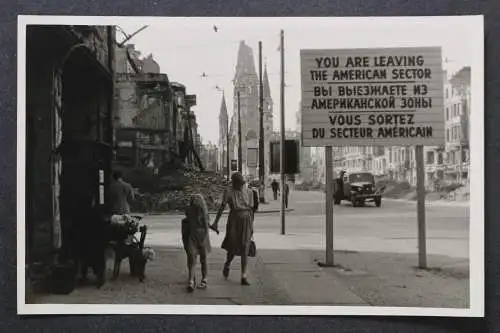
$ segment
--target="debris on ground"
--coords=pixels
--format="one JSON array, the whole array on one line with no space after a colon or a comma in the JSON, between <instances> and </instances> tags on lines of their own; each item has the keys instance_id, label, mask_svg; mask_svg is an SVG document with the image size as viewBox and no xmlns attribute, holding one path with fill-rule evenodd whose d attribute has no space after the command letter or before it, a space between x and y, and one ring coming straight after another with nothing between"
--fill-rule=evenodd
<instances>
[{"instance_id":1,"label":"debris on ground","mask_svg":"<svg viewBox=\"0 0 500 333\"><path fill-rule=\"evenodd\" d=\"M220 204L224 190L228 187L228 180L216 172L206 171L201 171L188 168L174 169L162 176L142 171L138 171L134 173L130 173L126 180L131 183L136 190L136 198L131 208L135 212L159 213L170 212L182 212L189 203L190 197L194 194L199 193L203 195L210 211L217 210Z\"/></svg>"}]
</instances>

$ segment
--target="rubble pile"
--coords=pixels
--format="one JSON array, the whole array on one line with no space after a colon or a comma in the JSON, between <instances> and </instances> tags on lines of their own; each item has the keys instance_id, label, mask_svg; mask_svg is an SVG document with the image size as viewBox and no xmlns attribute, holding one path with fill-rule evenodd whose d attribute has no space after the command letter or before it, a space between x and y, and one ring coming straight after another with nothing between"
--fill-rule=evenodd
<instances>
[{"instance_id":1,"label":"rubble pile","mask_svg":"<svg viewBox=\"0 0 500 333\"><path fill-rule=\"evenodd\" d=\"M155 191L145 191L132 182L133 186L138 188L136 199L131 208L134 212L151 213L178 212L182 212L189 203L190 197L194 194L199 193L203 195L207 203L208 208L211 212L217 210L221 200L223 192L228 183L223 177L213 172L207 171L203 172L191 169L184 168L184 169L171 170L167 175L155 177Z\"/></svg>"}]
</instances>

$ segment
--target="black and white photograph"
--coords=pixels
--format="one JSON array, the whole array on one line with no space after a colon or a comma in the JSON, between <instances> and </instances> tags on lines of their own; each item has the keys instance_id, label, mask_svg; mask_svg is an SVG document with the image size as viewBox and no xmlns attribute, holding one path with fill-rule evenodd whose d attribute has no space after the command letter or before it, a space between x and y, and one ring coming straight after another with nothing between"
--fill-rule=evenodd
<instances>
[{"instance_id":1,"label":"black and white photograph","mask_svg":"<svg viewBox=\"0 0 500 333\"><path fill-rule=\"evenodd\" d=\"M482 16L261 18L239 17L109 17L18 15L17 258L18 314L40 315L63 314L359 315L484 317L484 33Z\"/></svg>"}]
</instances>

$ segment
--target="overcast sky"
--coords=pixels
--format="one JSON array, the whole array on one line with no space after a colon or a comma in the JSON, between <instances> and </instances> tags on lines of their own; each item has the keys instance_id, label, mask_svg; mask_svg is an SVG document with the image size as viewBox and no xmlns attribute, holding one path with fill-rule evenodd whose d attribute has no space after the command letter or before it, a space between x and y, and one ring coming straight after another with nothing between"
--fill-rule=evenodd
<instances>
[{"instance_id":1,"label":"overcast sky","mask_svg":"<svg viewBox=\"0 0 500 333\"><path fill-rule=\"evenodd\" d=\"M279 129L280 95L280 68L279 35L282 28L285 33L285 67L287 87L285 93L286 127L292 129L297 125L295 115L298 110L301 97L300 84L300 49L308 49L397 47L442 46L445 69L451 72L472 64L472 51L476 31L471 29L466 17L421 18L314 18L310 19L294 18L265 19L253 18L166 18L160 23L156 21L130 41L145 56L151 53L160 66L162 72L168 74L170 80L186 84L188 93L197 95L197 105L194 109L198 117L199 131L205 143L218 141L218 117L221 101L221 93L215 89L216 85L224 88L229 114L233 112L231 81L234 75L239 42L244 39L253 49L256 69L258 72L258 40L263 42L263 59L268 68L272 97L274 101L274 128ZM135 19L135 22L119 23L120 27L130 34L148 22ZM218 27L218 33L213 30L214 25ZM202 73L206 73L207 77L201 77Z\"/></svg>"}]
</instances>

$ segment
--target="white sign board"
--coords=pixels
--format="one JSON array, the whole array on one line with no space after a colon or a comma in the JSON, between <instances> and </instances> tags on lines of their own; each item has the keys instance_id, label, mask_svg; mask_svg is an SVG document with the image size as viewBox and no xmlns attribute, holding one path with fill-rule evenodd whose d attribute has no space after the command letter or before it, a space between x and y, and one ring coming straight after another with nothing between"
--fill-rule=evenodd
<instances>
[{"instance_id":1,"label":"white sign board","mask_svg":"<svg viewBox=\"0 0 500 333\"><path fill-rule=\"evenodd\" d=\"M308 50L301 50L302 102L302 146L356 146L441 145L445 144L445 133L443 83L445 73L442 68L441 47L421 47L423 48Z\"/></svg>"}]
</instances>

